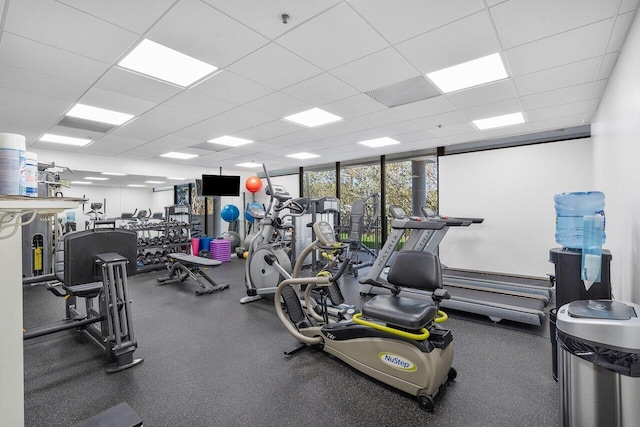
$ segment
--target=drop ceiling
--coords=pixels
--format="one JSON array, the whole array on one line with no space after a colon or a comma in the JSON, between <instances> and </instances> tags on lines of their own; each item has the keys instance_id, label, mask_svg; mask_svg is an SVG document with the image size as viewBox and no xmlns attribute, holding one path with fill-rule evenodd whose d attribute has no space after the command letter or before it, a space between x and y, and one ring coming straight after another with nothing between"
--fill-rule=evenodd
<instances>
[{"instance_id":1,"label":"drop ceiling","mask_svg":"<svg viewBox=\"0 0 640 427\"><path fill-rule=\"evenodd\" d=\"M639 5L637 0L458 0L454 1L398 0L305 1L295 0L179 0L97 1L75 0L0 0L0 131L24 134L31 149L57 150L60 158L50 159L61 165L69 151L95 156L238 170L238 162L264 162L272 171L466 143L491 143L497 139L584 126L591 122ZM145 38L216 66L220 70L200 83L185 89L127 71L115 65ZM509 77L496 82L445 94L431 86L426 100L389 92L408 83L430 84L425 74L499 52ZM137 118L124 125L93 132L65 126L65 113L77 103L134 114ZM315 128L304 128L281 118L316 107L344 118L338 122ZM526 123L482 131L470 123L474 120L522 111ZM66 147L38 141L46 133L91 138L94 142L84 147ZM234 148L207 145L208 140L226 135L253 140L252 144ZM363 148L358 141L391 136L401 144L375 149ZM158 157L169 150L199 155L192 160L174 160ZM321 156L306 160L294 160L285 155L304 151ZM395 100L386 104L369 95L382 92ZM290 15L285 25L280 15Z\"/></svg>"}]
</instances>

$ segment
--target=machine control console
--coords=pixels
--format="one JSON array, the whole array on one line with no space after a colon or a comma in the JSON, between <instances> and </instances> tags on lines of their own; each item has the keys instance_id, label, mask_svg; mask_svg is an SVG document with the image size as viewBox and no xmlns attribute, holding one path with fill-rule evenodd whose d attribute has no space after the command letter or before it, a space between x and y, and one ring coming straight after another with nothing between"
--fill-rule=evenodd
<instances>
[{"instance_id":1,"label":"machine control console","mask_svg":"<svg viewBox=\"0 0 640 427\"><path fill-rule=\"evenodd\" d=\"M335 238L335 234L332 226L328 222L320 220L313 224L313 230L319 241L322 246L331 246L337 243Z\"/></svg>"}]
</instances>

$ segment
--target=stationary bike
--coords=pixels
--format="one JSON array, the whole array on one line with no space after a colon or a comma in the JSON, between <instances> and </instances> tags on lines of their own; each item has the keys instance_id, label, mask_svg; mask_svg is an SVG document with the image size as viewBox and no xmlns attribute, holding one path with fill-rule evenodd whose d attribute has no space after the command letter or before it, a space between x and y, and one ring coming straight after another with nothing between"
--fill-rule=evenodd
<instances>
[{"instance_id":1,"label":"stationary bike","mask_svg":"<svg viewBox=\"0 0 640 427\"><path fill-rule=\"evenodd\" d=\"M345 269L341 269L334 275L307 278L295 277L299 271L298 265L304 257L300 256L294 269L294 278L283 280L278 286L274 299L277 314L288 331L300 342L307 345L320 345L327 352L337 357L358 370L393 387L417 397L419 405L423 410L432 411L434 407L434 398L442 385L455 378L457 373L451 366L453 358L453 345L451 332L439 325L447 319L447 315L439 309L439 302L450 297L442 287L441 269L438 257L434 254L418 251L406 251L398 253L388 275L392 295L377 295L362 305L362 313L354 313L350 318L334 323L319 321L312 311L305 311L300 303L297 286L306 285L305 297L308 301L310 289L314 287L326 287L336 282ZM324 221L318 221L313 226L317 238L303 253L314 249L337 248L346 249L348 245L336 242L331 225ZM397 295L403 286L432 291L433 304Z\"/></svg>"},{"instance_id":2,"label":"stationary bike","mask_svg":"<svg viewBox=\"0 0 640 427\"><path fill-rule=\"evenodd\" d=\"M265 192L271 198L268 207L264 213L260 213L256 210L252 215L256 214L256 222L259 218L258 231L248 245L248 253L245 268L245 284L247 288L247 296L240 299L241 304L249 303L261 299L263 295L273 295L278 284L284 277L266 258L275 257L280 266L287 272L291 272L291 261L284 242L284 232L294 226L284 223L285 218L289 216L294 217L303 215L307 209L298 201L293 199L283 186L271 183L270 177L265 166L263 166L267 182ZM283 214L286 209L290 213Z\"/></svg>"}]
</instances>

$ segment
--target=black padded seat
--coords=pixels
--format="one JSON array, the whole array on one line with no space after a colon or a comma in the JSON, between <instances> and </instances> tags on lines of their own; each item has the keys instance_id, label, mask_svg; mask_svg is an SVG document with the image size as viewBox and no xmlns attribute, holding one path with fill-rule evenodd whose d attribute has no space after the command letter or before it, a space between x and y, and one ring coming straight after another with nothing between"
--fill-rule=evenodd
<instances>
[{"instance_id":1,"label":"black padded seat","mask_svg":"<svg viewBox=\"0 0 640 427\"><path fill-rule=\"evenodd\" d=\"M69 286L63 286L70 294L76 296L86 298L92 298L98 295L103 288L103 282L99 281L94 282Z\"/></svg>"},{"instance_id":2,"label":"black padded seat","mask_svg":"<svg viewBox=\"0 0 640 427\"><path fill-rule=\"evenodd\" d=\"M363 305L362 312L365 317L374 319L405 329L417 330L426 326L434 319L437 314L437 310L434 305L426 302L411 298L388 295L377 295Z\"/></svg>"}]
</instances>

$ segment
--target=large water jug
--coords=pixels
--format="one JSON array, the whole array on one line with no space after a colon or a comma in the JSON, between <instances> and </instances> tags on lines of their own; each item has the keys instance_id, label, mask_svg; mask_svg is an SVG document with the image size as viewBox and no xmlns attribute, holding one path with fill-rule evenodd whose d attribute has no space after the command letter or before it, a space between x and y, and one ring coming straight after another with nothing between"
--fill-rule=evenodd
<instances>
[{"instance_id":1,"label":"large water jug","mask_svg":"<svg viewBox=\"0 0 640 427\"><path fill-rule=\"evenodd\" d=\"M600 215L604 216L604 194L601 192L594 191L592 192L576 192L556 194L554 198L556 214L556 231L555 236L556 242L566 248L575 249L583 249L583 232L584 216L589 215ZM606 237L603 230L602 237L603 244Z\"/></svg>"}]
</instances>

